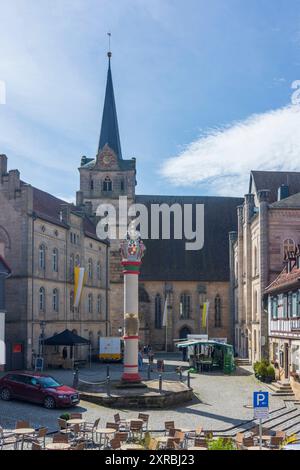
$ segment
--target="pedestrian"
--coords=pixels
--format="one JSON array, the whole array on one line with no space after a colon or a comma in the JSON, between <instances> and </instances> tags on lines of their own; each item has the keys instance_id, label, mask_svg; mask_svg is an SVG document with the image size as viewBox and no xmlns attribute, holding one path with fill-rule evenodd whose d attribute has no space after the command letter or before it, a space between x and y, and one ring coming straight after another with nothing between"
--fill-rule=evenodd
<instances>
[{"instance_id":1,"label":"pedestrian","mask_svg":"<svg viewBox=\"0 0 300 470\"><path fill-rule=\"evenodd\" d=\"M143 367L143 356L141 350L139 350L138 355L138 367L139 371L142 371Z\"/></svg>"}]
</instances>

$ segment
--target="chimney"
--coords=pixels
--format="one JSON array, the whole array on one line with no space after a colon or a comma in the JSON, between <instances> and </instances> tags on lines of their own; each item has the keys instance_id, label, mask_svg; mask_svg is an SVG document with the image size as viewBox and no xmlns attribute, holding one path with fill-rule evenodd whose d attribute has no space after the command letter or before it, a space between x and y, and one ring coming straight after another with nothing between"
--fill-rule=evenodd
<instances>
[{"instance_id":1,"label":"chimney","mask_svg":"<svg viewBox=\"0 0 300 470\"><path fill-rule=\"evenodd\" d=\"M80 207L83 205L83 191L77 191L76 194L76 205Z\"/></svg>"},{"instance_id":2,"label":"chimney","mask_svg":"<svg viewBox=\"0 0 300 470\"><path fill-rule=\"evenodd\" d=\"M70 204L65 203L60 205L60 221L66 224L69 224L70 216Z\"/></svg>"},{"instance_id":3,"label":"chimney","mask_svg":"<svg viewBox=\"0 0 300 470\"><path fill-rule=\"evenodd\" d=\"M3 154L1 155L0 156L0 180L1 182L1 177L6 174L7 174L7 156Z\"/></svg>"},{"instance_id":4,"label":"chimney","mask_svg":"<svg viewBox=\"0 0 300 470\"><path fill-rule=\"evenodd\" d=\"M20 174L18 170L10 170L8 174L8 179L9 197L10 199L15 197L16 194L17 193L15 192L20 190Z\"/></svg>"},{"instance_id":5,"label":"chimney","mask_svg":"<svg viewBox=\"0 0 300 470\"><path fill-rule=\"evenodd\" d=\"M92 203L91 201L86 201L84 204L84 210L86 214L91 216L92 214L93 216Z\"/></svg>"},{"instance_id":6,"label":"chimney","mask_svg":"<svg viewBox=\"0 0 300 470\"><path fill-rule=\"evenodd\" d=\"M289 186L285 184L282 184L278 189L278 199L276 200L280 201L290 196L289 190Z\"/></svg>"}]
</instances>

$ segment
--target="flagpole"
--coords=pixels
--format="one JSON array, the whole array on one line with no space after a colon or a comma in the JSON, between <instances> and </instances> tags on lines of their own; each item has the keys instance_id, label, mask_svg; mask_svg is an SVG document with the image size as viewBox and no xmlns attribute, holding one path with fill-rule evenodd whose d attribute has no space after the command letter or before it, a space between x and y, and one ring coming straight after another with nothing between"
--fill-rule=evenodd
<instances>
[{"instance_id":1,"label":"flagpole","mask_svg":"<svg viewBox=\"0 0 300 470\"><path fill-rule=\"evenodd\" d=\"M166 315L165 324L166 322L165 329L166 327L165 332L165 336L166 334L165 340L166 344L165 345L165 350L166 354L168 351L168 347L167 340L168 340L167 333L168 324L167 311L168 308L167 303L167 295L166 293L166 297L165 301L166 303L165 307L166 311Z\"/></svg>"}]
</instances>

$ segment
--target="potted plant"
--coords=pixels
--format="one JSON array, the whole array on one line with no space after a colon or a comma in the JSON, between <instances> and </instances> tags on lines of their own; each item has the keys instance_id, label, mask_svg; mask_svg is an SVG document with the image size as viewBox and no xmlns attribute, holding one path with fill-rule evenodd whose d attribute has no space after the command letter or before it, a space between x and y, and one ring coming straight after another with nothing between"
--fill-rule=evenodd
<instances>
[{"instance_id":1,"label":"potted plant","mask_svg":"<svg viewBox=\"0 0 300 470\"><path fill-rule=\"evenodd\" d=\"M70 418L70 414L68 413L62 413L64 414L60 415L60 419L62 419L66 421L68 421Z\"/></svg>"}]
</instances>

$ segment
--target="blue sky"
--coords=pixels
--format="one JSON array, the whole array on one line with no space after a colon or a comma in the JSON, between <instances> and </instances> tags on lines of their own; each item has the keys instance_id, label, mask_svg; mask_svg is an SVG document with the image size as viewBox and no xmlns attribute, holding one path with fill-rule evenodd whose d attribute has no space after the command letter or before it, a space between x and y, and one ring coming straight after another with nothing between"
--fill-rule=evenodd
<instances>
[{"instance_id":1,"label":"blue sky","mask_svg":"<svg viewBox=\"0 0 300 470\"><path fill-rule=\"evenodd\" d=\"M0 105L0 153L7 153L10 168L18 168L25 181L67 199L72 198L79 185L78 166L82 155L95 156L99 137L107 68L107 31L112 33L112 68L123 154L124 158L137 157L137 194L182 194L243 195L247 190L249 169L300 169L300 106L291 105L292 83L300 79L300 0L208 0L0 0L0 79L6 83L6 105Z\"/></svg>"}]
</instances>

